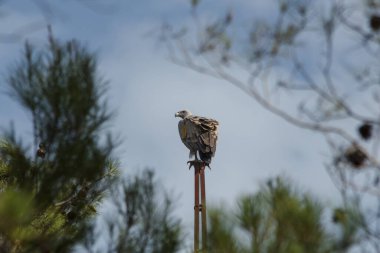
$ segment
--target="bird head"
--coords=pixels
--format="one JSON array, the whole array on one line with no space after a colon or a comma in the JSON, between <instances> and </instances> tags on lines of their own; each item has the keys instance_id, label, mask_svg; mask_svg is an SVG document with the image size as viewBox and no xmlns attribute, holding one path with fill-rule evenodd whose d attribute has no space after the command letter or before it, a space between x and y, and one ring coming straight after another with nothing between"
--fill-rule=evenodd
<instances>
[{"instance_id":1,"label":"bird head","mask_svg":"<svg viewBox=\"0 0 380 253\"><path fill-rule=\"evenodd\" d=\"M178 112L175 114L175 117L179 117L183 119L193 114L189 111L187 110L183 110Z\"/></svg>"}]
</instances>

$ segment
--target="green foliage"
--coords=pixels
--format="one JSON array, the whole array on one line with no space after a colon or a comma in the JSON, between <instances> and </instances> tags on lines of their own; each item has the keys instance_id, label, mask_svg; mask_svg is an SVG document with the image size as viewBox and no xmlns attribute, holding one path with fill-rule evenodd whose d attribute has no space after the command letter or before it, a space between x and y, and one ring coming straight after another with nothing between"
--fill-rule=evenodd
<instances>
[{"instance_id":1,"label":"green foliage","mask_svg":"<svg viewBox=\"0 0 380 253\"><path fill-rule=\"evenodd\" d=\"M208 232L208 243L212 246L208 248L210 253L216 252L221 253L238 253L242 250L238 247L238 243L237 241L231 232L233 229L233 224L230 222L228 222L228 215L216 209L211 209L208 213L209 222L211 226Z\"/></svg>"},{"instance_id":2,"label":"green foliage","mask_svg":"<svg viewBox=\"0 0 380 253\"><path fill-rule=\"evenodd\" d=\"M223 210L215 209L209 212L210 231L209 232L209 248L210 252L241 252L264 253L274 252L279 253L283 252L306 253L312 249L312 252L344 252L347 248L353 244L357 235L357 223L348 221L354 220L353 215L347 216L347 221L350 225L342 224L337 224L341 229L340 234L334 234L328 231L322 223L323 213L323 206L310 195L296 191L290 182L279 177L268 182L258 193L241 197L238 201L238 206L236 212L237 222ZM340 208L339 210L347 215L351 210Z\"/></svg>"},{"instance_id":3,"label":"green foliage","mask_svg":"<svg viewBox=\"0 0 380 253\"><path fill-rule=\"evenodd\" d=\"M0 147L0 252L66 252L77 242L83 238L88 226L88 221L96 212L97 203L102 199L104 191L111 183L111 176L115 174L117 166L110 162L113 143L110 137L103 133L107 123L111 117L104 100L106 85L96 74L96 57L76 41L61 43L50 35L48 44L46 48L38 50L26 42L24 56L11 70L7 80L9 94L29 112L32 120L34 149L26 148L21 142L16 140L15 133L11 131L4 135ZM38 154L33 154L39 145Z\"/></svg>"},{"instance_id":4,"label":"green foliage","mask_svg":"<svg viewBox=\"0 0 380 253\"><path fill-rule=\"evenodd\" d=\"M360 230L363 225L365 221L363 214L354 206L349 206L346 208L338 207L333 210L332 221L339 227L341 232L337 237L336 242L333 246L336 252L346 252L352 245L361 243L360 238L361 235Z\"/></svg>"},{"instance_id":5,"label":"green foliage","mask_svg":"<svg viewBox=\"0 0 380 253\"><path fill-rule=\"evenodd\" d=\"M299 196L294 192L289 184L277 178L275 181L269 181L267 193L269 196L269 203L272 217L275 221L274 228L275 233L268 248L270 252L292 252L307 252L311 248L315 250L314 252L324 252L324 246L326 243L326 233L323 229L321 222L322 209L321 205L305 194L301 196Z\"/></svg>"},{"instance_id":6,"label":"green foliage","mask_svg":"<svg viewBox=\"0 0 380 253\"><path fill-rule=\"evenodd\" d=\"M0 219L0 231L7 232L9 233L11 237L14 237L14 233L20 225L27 224L32 220L33 212L32 214L33 207L32 196L25 192L19 192L8 188L6 192L5 190L0 196L0 217L8 217L5 219Z\"/></svg>"},{"instance_id":7,"label":"green foliage","mask_svg":"<svg viewBox=\"0 0 380 253\"><path fill-rule=\"evenodd\" d=\"M45 145L47 154L46 161L39 162L35 169L34 174L39 174L41 183L39 193L44 194L41 198L49 201L57 195L68 180L81 178L82 182L94 180L104 173L106 159L110 153L112 146L110 142L105 145L99 145L99 133L110 118L105 105L101 103L105 85L96 75L96 63L94 56L76 42L72 41L62 44L50 37L48 49L41 51L36 51L28 42L25 47L25 56L9 77L10 94L24 106L30 113L33 119L34 132L36 141ZM23 159L19 157L17 162ZM18 155L22 156L23 152Z\"/></svg>"},{"instance_id":8,"label":"green foliage","mask_svg":"<svg viewBox=\"0 0 380 253\"><path fill-rule=\"evenodd\" d=\"M159 188L154 179L154 174L152 170L145 170L140 174L135 176L127 180L122 180L120 184L116 184L112 192L111 210L110 217L106 222L108 230L109 241L107 242L108 250L104 249L100 252L134 253L138 252L143 253L171 253L178 252L182 245L182 232L179 220L175 218L172 213L172 200L166 195L160 194ZM87 250L91 251L94 242L99 238L91 233L87 239ZM104 229L100 236L103 238L106 236Z\"/></svg>"}]
</instances>

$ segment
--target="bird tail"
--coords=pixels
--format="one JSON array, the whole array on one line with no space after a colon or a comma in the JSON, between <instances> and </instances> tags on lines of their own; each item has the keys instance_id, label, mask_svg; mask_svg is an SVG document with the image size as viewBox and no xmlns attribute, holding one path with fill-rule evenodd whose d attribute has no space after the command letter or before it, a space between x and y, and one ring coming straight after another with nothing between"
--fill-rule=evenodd
<instances>
[{"instance_id":1,"label":"bird tail","mask_svg":"<svg viewBox=\"0 0 380 253\"><path fill-rule=\"evenodd\" d=\"M210 164L211 163L212 153L210 152L207 153L199 152L200 158L201 160L208 164Z\"/></svg>"}]
</instances>

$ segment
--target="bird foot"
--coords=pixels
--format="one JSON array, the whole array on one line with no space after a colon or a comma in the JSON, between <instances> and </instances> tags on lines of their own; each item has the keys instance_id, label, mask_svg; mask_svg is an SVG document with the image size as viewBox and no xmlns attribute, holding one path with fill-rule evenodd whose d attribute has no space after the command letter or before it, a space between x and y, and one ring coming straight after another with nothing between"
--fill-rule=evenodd
<instances>
[{"instance_id":1,"label":"bird foot","mask_svg":"<svg viewBox=\"0 0 380 253\"><path fill-rule=\"evenodd\" d=\"M187 164L189 164L189 169L190 171L191 167L197 168L201 168L207 166L211 171L211 166L210 168L209 163L207 163L201 160L191 160L193 161L188 161Z\"/></svg>"}]
</instances>

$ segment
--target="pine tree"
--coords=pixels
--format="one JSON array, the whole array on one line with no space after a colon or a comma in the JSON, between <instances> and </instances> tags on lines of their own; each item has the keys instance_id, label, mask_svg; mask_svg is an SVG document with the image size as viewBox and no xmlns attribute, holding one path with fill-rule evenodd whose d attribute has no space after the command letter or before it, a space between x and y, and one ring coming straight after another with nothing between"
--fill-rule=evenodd
<instances>
[{"instance_id":1,"label":"pine tree","mask_svg":"<svg viewBox=\"0 0 380 253\"><path fill-rule=\"evenodd\" d=\"M157 182L153 170L149 169L145 169L142 173L123 179L112 187L111 194L112 197L107 204L108 215L103 216L104 222L100 233L89 233L85 244L86 252L94 252L94 246L96 241L102 240L104 245L98 246L101 248L99 252L117 253L172 253L179 252L183 246L183 236L181 223L179 219L173 215L173 202L171 196L164 192Z\"/></svg>"},{"instance_id":2,"label":"pine tree","mask_svg":"<svg viewBox=\"0 0 380 253\"><path fill-rule=\"evenodd\" d=\"M33 128L32 147L24 145L21 141L17 140L16 135L12 129L3 135L0 150L0 252L66 252L77 242L83 238L88 227L88 221L96 212L97 204L102 198L105 190L111 182L111 177L117 169L111 161L114 142L109 134L104 133L112 116L108 109L104 95L107 88L106 82L97 74L96 56L76 41L60 42L50 34L47 46L42 49L36 49L30 43L26 43L22 59L10 70L6 83L8 92L28 113L31 119Z\"/></svg>"},{"instance_id":3,"label":"pine tree","mask_svg":"<svg viewBox=\"0 0 380 253\"><path fill-rule=\"evenodd\" d=\"M291 182L282 178L270 179L256 194L247 194L238 200L237 210L233 210L233 214L223 209L215 208L210 211L209 252L214 253L290 253L306 253L310 252L321 253L346 252L350 246L360 242L358 230L360 224L361 216L351 208L338 208L334 210L332 220L324 220L324 213L327 209L310 194L303 193L296 189ZM336 226L339 233L327 228L327 224L331 227ZM336 218L338 210L340 216Z\"/></svg>"}]
</instances>

